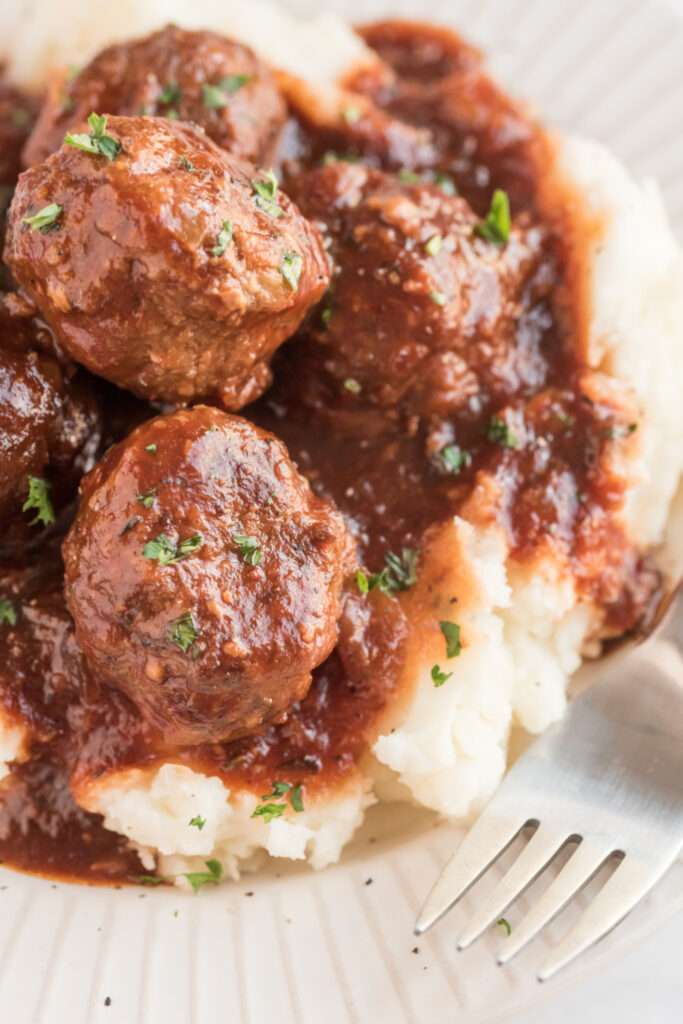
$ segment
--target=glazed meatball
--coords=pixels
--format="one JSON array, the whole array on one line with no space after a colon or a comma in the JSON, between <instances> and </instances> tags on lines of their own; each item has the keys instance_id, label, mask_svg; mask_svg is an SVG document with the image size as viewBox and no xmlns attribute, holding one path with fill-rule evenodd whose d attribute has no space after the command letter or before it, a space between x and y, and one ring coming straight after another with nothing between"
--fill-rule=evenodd
<instances>
[{"instance_id":1,"label":"glazed meatball","mask_svg":"<svg viewBox=\"0 0 683 1024\"><path fill-rule=\"evenodd\" d=\"M334 265L331 289L314 336L312 387L325 381L348 401L389 408L402 401L419 414L459 411L471 407L479 416L482 405L494 396L497 400L519 387L540 385L546 366L539 354L548 317L543 317L543 303L555 283L542 260L544 234L525 216L512 227L505 245L480 236L481 222L463 198L445 194L435 182L421 182L414 173L403 179L352 163L338 162L299 178L296 191L305 214L318 222L326 234ZM318 400L328 402L327 392Z\"/></svg>"},{"instance_id":2,"label":"glazed meatball","mask_svg":"<svg viewBox=\"0 0 683 1024\"><path fill-rule=\"evenodd\" d=\"M218 145L247 160L268 165L272 160L276 141L286 118L286 107L268 67L246 46L208 31L192 32L170 26L149 36L105 49L69 81L55 83L24 152L25 165L38 164L61 145L65 132L76 130L85 123L91 111L128 116L148 115L197 122Z\"/></svg>"},{"instance_id":3,"label":"glazed meatball","mask_svg":"<svg viewBox=\"0 0 683 1024\"><path fill-rule=\"evenodd\" d=\"M62 367L48 354L9 345L4 331L0 330L0 524L2 531L0 554L6 554L35 538L43 527L51 525L59 511L75 494L81 475L92 467L101 437L101 420L98 402L83 375Z\"/></svg>"},{"instance_id":4,"label":"glazed meatball","mask_svg":"<svg viewBox=\"0 0 683 1024\"><path fill-rule=\"evenodd\" d=\"M256 732L267 722L280 719L309 689L312 671L335 646L349 543L341 515L326 502L314 496L280 441L247 421L202 405L148 421L108 453L83 484L79 513L64 545L67 602L75 621L77 636L91 669L112 685L124 691L172 744L216 741Z\"/></svg>"},{"instance_id":5,"label":"glazed meatball","mask_svg":"<svg viewBox=\"0 0 683 1024\"><path fill-rule=\"evenodd\" d=\"M210 397L235 410L260 394L270 381L269 358L278 345L295 331L308 308L322 295L328 280L327 262L318 234L277 186L274 177L228 155L195 126L154 118L112 118L106 126L93 117L90 136L81 133L79 145L105 148L91 153L68 143L41 165L22 174L12 203L5 256L15 277L70 355L94 372L146 399L180 403ZM40 217L47 208L48 224Z\"/></svg>"}]
</instances>

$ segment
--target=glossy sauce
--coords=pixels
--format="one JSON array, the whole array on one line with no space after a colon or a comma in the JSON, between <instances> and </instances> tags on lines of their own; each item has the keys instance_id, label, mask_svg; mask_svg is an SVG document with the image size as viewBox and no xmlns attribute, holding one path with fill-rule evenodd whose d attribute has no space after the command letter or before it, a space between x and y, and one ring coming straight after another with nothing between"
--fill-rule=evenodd
<instances>
[{"instance_id":1,"label":"glossy sauce","mask_svg":"<svg viewBox=\"0 0 683 1024\"><path fill-rule=\"evenodd\" d=\"M600 452L632 427L616 420L611 406L586 394L578 361L561 233L548 224L538 273L545 275L547 296L529 306L517 325L518 372L509 379L506 396L492 391L459 418L384 417L372 410L357 408L351 397L321 388L316 402L301 402L301 382L309 345L306 328L275 358L273 389L242 414L277 434L318 493L333 498L347 519L367 571L381 571L387 553L420 548L426 528L457 513L470 498L475 475L485 472L501 486L501 515L517 555L527 557L550 532L566 557L574 559L584 592L607 606L615 633L634 627L659 586L656 574L636 561L609 519L609 510L622 499L619 483L597 468ZM23 610L2 691L9 712L16 707L44 732L40 755L20 769L0 811L0 858L25 869L92 880L128 879L143 871L121 838L103 829L98 817L78 810L68 791L67 776L92 778L114 767L155 761L154 743L128 701L100 687L84 670L61 594L59 558L54 552L33 567L0 574L0 594L16 597ZM537 177L548 143L537 127L482 73L476 52L450 34L434 29L388 23L367 28L365 38L396 72L392 81L366 76L351 83L399 121L431 132L431 146L414 146L410 171L448 176L481 216L486 212L494 186L507 189L514 210L543 221ZM376 592L362 599L352 579L348 585L337 650L316 671L308 696L291 710L286 722L252 738L179 750L173 759L262 793L276 779L303 782L305 792L323 788L354 772L388 701L398 697L408 627L401 600ZM372 135L317 132L292 114L281 159L285 185L333 150L394 170L413 142L373 148ZM526 431L541 443L518 450L491 442L488 432L492 414L503 408L523 416ZM472 463L457 475L446 473L438 453L451 435L470 453ZM46 623L36 665L36 633Z\"/></svg>"}]
</instances>

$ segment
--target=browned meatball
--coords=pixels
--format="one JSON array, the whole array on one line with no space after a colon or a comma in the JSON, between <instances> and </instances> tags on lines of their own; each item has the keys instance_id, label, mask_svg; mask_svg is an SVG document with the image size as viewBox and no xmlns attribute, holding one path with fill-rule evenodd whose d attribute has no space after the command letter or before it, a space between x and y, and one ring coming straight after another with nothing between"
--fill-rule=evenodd
<instances>
[{"instance_id":1,"label":"browned meatball","mask_svg":"<svg viewBox=\"0 0 683 1024\"><path fill-rule=\"evenodd\" d=\"M80 511L64 545L67 601L75 621L77 636L92 670L128 695L172 743L215 741L252 733L283 714L308 691L312 671L335 646L348 548L347 534L340 513L314 495L279 440L245 420L208 407L200 406L149 421L110 451L83 484Z\"/></svg>"},{"instance_id":2,"label":"browned meatball","mask_svg":"<svg viewBox=\"0 0 683 1024\"><path fill-rule=\"evenodd\" d=\"M66 145L44 163L22 174L12 203L5 256L14 275L71 356L105 378L145 398L180 403L209 396L236 410L261 393L270 381L269 358L278 345L295 331L310 305L319 299L328 281L327 263L317 231L305 220L269 174L231 157L195 126L154 118L112 118L98 136L94 127L89 138L94 147L109 139L108 156ZM31 219L46 208L55 216L48 225Z\"/></svg>"},{"instance_id":3,"label":"browned meatball","mask_svg":"<svg viewBox=\"0 0 683 1024\"><path fill-rule=\"evenodd\" d=\"M238 156L256 163L269 164L272 160L275 144L286 118L286 107L268 67L246 46L208 31L191 32L170 26L144 38L109 47L98 55L70 81L58 83L50 94L24 152L25 164L37 164L60 147L65 133L84 125L91 111L127 116L148 115L197 122L216 143Z\"/></svg>"},{"instance_id":4,"label":"browned meatball","mask_svg":"<svg viewBox=\"0 0 683 1024\"><path fill-rule=\"evenodd\" d=\"M471 409L479 416L482 403L525 386L538 386L546 369L539 352L548 318L541 306L555 282L541 263L543 232L530 223L526 214L512 227L506 244L497 244L478 235L480 221L463 198L445 194L436 183L424 183L411 174L408 181L356 164L339 162L304 175L295 186L303 210L326 231L334 267L331 290L314 334L316 371L311 378L314 388L324 379L351 403L368 402L388 409L402 400L420 414Z\"/></svg>"},{"instance_id":5,"label":"browned meatball","mask_svg":"<svg viewBox=\"0 0 683 1024\"><path fill-rule=\"evenodd\" d=\"M51 525L62 506L74 496L80 476L92 467L101 437L101 424L98 404L83 376L64 369L51 356L8 344L7 334L0 320L0 527L2 531L0 554L10 551L33 539L43 527Z\"/></svg>"}]
</instances>

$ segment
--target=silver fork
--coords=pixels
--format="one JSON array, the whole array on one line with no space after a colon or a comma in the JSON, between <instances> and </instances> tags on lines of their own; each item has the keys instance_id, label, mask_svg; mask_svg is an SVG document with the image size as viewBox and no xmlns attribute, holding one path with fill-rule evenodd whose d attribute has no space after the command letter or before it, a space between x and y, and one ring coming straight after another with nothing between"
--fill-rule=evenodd
<instances>
[{"instance_id":1,"label":"silver fork","mask_svg":"<svg viewBox=\"0 0 683 1024\"><path fill-rule=\"evenodd\" d=\"M683 599L672 596L658 617L657 628L638 647L617 651L600 663L599 680L572 703L564 719L534 742L513 767L436 882L416 922L415 931L421 935L454 906L521 833L533 826L534 834L489 896L482 900L458 940L458 949L465 949L504 914L513 901L541 874L564 846L576 843L575 850L539 899L506 940L498 962L505 965L551 921L611 857L621 857L620 863L569 933L561 940L537 975L541 982L548 979L617 925L664 875L683 849Z\"/></svg>"}]
</instances>

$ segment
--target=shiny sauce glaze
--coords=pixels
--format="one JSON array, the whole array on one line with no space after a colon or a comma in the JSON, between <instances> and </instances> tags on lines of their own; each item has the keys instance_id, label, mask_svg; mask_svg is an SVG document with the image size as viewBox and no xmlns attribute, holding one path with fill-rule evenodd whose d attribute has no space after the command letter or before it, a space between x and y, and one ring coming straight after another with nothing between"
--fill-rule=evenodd
<instances>
[{"instance_id":1,"label":"shiny sauce glaze","mask_svg":"<svg viewBox=\"0 0 683 1024\"><path fill-rule=\"evenodd\" d=\"M285 188L293 190L310 169L341 160L395 172L410 186L425 182L465 197L478 217L485 217L494 188L506 189L514 212L538 227L534 272L513 337L516 356L501 381L481 376L471 402L457 408L424 399L418 414L409 402L389 412L365 403L321 368L317 343L326 328L325 300L275 359L273 388L241 414L280 437L316 492L333 499L346 518L366 573L380 573L390 553L418 553L427 529L461 511L471 499L475 476L485 473L501 494L497 512L520 559L530 554L549 533L575 568L581 589L604 605L615 634L636 626L660 585L656 574L634 557L609 517L622 498L622 484L603 469L602 451L637 428L587 385L576 347L576 329L561 227L544 217L538 182L549 143L525 113L495 87L481 69L479 54L452 34L422 26L386 22L363 30L365 39L387 63L390 74L357 76L348 86L368 98L391 123L391 131L378 130L376 118L356 118L343 129L317 129L291 109L278 158ZM126 698L100 685L85 668L63 600L60 552L53 542L20 565L6 560L0 568L0 593L21 608L17 622L8 629L0 675L4 711L29 721L38 738L28 763L16 766L0 807L0 859L19 868L89 881L124 881L144 871L122 838L104 829L98 816L79 810L69 793L69 780L94 779L114 768L154 763L159 757L157 742ZM362 596L353 578L348 582L338 646L316 671L309 694L291 709L285 721L248 738L179 749L172 759L262 794L276 779L302 784L305 795L335 784L354 773L388 701L399 698L408 627L402 594L388 596L378 589ZM455 473L443 453L456 444L468 457ZM507 442L517 422L526 439L542 440L519 448ZM130 424L143 418L138 407Z\"/></svg>"}]
</instances>

